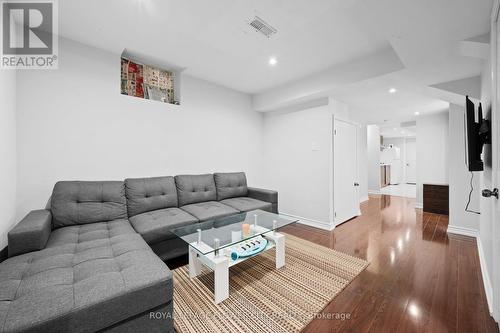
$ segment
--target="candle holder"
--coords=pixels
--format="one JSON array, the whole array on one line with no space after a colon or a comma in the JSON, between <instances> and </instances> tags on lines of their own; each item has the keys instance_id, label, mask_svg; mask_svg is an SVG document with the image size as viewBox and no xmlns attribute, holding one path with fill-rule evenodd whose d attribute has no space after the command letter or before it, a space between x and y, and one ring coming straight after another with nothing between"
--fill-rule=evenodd
<instances>
[{"instance_id":1,"label":"candle holder","mask_svg":"<svg viewBox=\"0 0 500 333\"><path fill-rule=\"evenodd\" d=\"M219 255L220 240L218 238L214 238L214 247L215 251L214 253L217 258Z\"/></svg>"},{"instance_id":2,"label":"candle holder","mask_svg":"<svg viewBox=\"0 0 500 333\"><path fill-rule=\"evenodd\" d=\"M249 236L250 234L250 225L246 223L245 223L243 224L242 225L242 234L243 238L245 238Z\"/></svg>"}]
</instances>

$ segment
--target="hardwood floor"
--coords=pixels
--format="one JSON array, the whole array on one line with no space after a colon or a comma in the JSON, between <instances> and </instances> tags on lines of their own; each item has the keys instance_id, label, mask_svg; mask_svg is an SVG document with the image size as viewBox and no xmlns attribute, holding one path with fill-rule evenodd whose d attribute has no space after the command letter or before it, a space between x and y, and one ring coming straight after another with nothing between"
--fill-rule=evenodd
<instances>
[{"instance_id":1,"label":"hardwood floor","mask_svg":"<svg viewBox=\"0 0 500 333\"><path fill-rule=\"evenodd\" d=\"M298 224L287 226L282 231L369 261L370 265L323 309L323 313L350 315L350 319L314 319L302 332L307 333L344 332L498 332L498 326L490 316L483 285L475 238L447 234L448 217L414 209L415 199L382 195L378 198L372 198L361 205L362 215L339 226L330 232ZM187 264L187 256L167 263L171 269Z\"/></svg>"},{"instance_id":2,"label":"hardwood floor","mask_svg":"<svg viewBox=\"0 0 500 333\"><path fill-rule=\"evenodd\" d=\"M285 227L283 231L325 246L368 260L371 264L332 301L324 308L323 313L341 313L350 315L350 319L314 319L302 332L494 332L498 332L498 326L490 316L483 285L475 239L446 233L448 221L448 216L420 212L414 209L414 199L400 197L380 196L362 204L362 215L339 226L330 232L298 224Z\"/></svg>"}]
</instances>

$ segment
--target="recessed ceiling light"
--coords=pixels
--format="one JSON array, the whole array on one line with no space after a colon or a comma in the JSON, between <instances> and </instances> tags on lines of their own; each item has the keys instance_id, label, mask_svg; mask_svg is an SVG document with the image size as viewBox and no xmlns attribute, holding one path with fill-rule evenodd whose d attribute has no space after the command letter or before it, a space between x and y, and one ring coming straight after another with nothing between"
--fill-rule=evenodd
<instances>
[{"instance_id":1,"label":"recessed ceiling light","mask_svg":"<svg viewBox=\"0 0 500 333\"><path fill-rule=\"evenodd\" d=\"M413 113L417 116L420 115L420 112L417 111Z\"/></svg>"},{"instance_id":2,"label":"recessed ceiling light","mask_svg":"<svg viewBox=\"0 0 500 333\"><path fill-rule=\"evenodd\" d=\"M269 60L269 65L274 66L277 64L277 58L275 57L271 57Z\"/></svg>"},{"instance_id":3,"label":"recessed ceiling light","mask_svg":"<svg viewBox=\"0 0 500 333\"><path fill-rule=\"evenodd\" d=\"M389 93L393 94L397 92L397 89L395 88L390 88L389 91Z\"/></svg>"}]
</instances>

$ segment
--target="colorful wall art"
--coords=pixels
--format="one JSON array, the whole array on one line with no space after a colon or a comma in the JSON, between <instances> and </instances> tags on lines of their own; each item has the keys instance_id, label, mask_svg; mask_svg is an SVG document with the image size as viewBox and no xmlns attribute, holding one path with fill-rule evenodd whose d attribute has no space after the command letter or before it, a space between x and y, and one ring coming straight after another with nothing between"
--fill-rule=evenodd
<instances>
[{"instance_id":1,"label":"colorful wall art","mask_svg":"<svg viewBox=\"0 0 500 333\"><path fill-rule=\"evenodd\" d=\"M179 104L174 95L174 75L171 71L155 68L151 66L138 63L122 57L121 60L121 93L127 95L164 102L164 103Z\"/></svg>"}]
</instances>

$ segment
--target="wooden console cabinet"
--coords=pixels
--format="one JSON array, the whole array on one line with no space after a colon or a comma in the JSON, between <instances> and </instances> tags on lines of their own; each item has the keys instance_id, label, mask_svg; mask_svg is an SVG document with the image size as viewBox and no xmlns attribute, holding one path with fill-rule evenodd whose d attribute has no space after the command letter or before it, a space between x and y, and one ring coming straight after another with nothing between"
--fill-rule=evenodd
<instances>
[{"instance_id":1,"label":"wooden console cabinet","mask_svg":"<svg viewBox=\"0 0 500 333\"><path fill-rule=\"evenodd\" d=\"M445 184L423 184L423 211L432 213L448 215L449 213L449 185Z\"/></svg>"}]
</instances>

